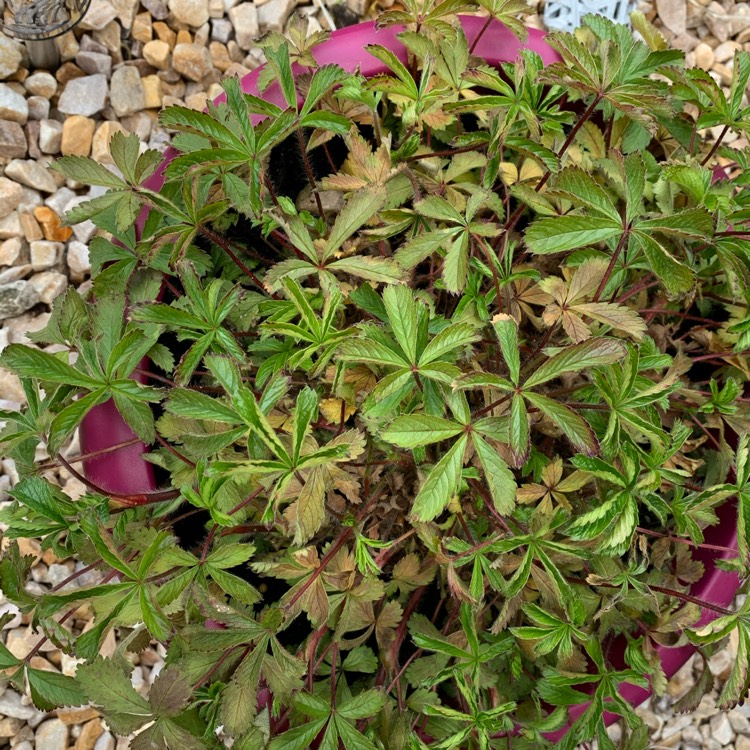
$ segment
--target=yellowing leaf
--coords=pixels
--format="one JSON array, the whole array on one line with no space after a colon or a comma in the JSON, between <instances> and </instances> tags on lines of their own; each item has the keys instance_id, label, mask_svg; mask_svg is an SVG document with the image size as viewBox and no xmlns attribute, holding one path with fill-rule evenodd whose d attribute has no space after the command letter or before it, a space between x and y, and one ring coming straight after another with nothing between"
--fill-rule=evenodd
<instances>
[{"instance_id":1,"label":"yellowing leaf","mask_svg":"<svg viewBox=\"0 0 750 750\"><path fill-rule=\"evenodd\" d=\"M338 425L341 421L343 407L343 421L348 420L352 415L356 413L356 408L348 405L344 400L336 398L330 398L326 399L322 399L319 406L320 412L329 423Z\"/></svg>"},{"instance_id":2,"label":"yellowing leaf","mask_svg":"<svg viewBox=\"0 0 750 750\"><path fill-rule=\"evenodd\" d=\"M647 329L646 323L637 312L623 305L598 302L596 303L584 303L575 305L575 310L597 321L613 327L630 335L637 341L641 341Z\"/></svg>"}]
</instances>

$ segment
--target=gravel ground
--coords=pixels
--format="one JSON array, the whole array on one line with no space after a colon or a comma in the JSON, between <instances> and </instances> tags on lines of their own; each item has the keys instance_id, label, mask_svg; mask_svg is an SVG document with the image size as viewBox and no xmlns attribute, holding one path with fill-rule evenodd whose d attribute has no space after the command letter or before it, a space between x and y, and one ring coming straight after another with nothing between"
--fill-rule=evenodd
<instances>
[{"instance_id":1,"label":"gravel ground","mask_svg":"<svg viewBox=\"0 0 750 750\"><path fill-rule=\"evenodd\" d=\"M103 164L111 164L107 141L117 129L135 133L150 147L164 150L169 137L155 122L160 107L178 102L199 109L220 92L219 81L224 75L244 75L264 61L253 40L268 30L282 31L295 9L310 17L310 30L348 25L391 6L395 0L348 0L325 7L322 0L304 6L296 0L267 0L238 4L236 0L92 0L90 10L77 29L58 40L62 65L52 72L31 69L25 48L0 34L0 348L46 325L52 300L70 283L86 288L90 269L87 245L95 230L90 223L70 229L59 226L65 210L99 190L83 190L46 168L60 154L91 155ZM714 700L737 655L734 642L709 660L717 690L691 715L675 715L671 705L691 686L702 664L690 661L670 683L666 697L648 702L639 710L653 731L653 748L750 750L750 705L720 714ZM660 27L672 44L688 52L688 61L707 69L722 86L729 84L734 49L750 49L750 5L729 0L657 0L638 5ZM27 697L0 686L0 748L9 745L16 750L126 750L129 740L115 738L93 708L66 709L46 714L36 710ZM38 594L60 584L81 565L73 560L59 560L33 540L22 540L23 552L38 558L27 587ZM159 646L134 657L133 684L145 693L163 666L163 651ZM38 639L18 612L1 632L6 645L17 657L25 656ZM31 662L34 667L74 674L76 663L48 643ZM19 409L24 397L15 377L0 369L0 408ZM52 469L47 473L74 498L84 493L84 487L64 470ZM0 504L17 478L12 460L0 461ZM84 606L76 613L74 626L84 629L91 621ZM542 28L543 2L536 2L538 13L530 19L530 25ZM89 572L68 586L94 582ZM104 645L105 656L116 648L113 635ZM0 596L0 614L14 609ZM79 453L75 443L66 451L70 457ZM617 725L610 730L614 738L620 733ZM748 145L736 138L734 146Z\"/></svg>"}]
</instances>

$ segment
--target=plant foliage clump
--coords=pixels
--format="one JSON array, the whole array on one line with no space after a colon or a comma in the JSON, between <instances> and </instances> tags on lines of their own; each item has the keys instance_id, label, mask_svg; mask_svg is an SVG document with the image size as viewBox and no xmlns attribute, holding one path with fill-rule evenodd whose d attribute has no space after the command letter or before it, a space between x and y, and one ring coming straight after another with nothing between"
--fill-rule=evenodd
<instances>
[{"instance_id":1,"label":"plant foliage clump","mask_svg":"<svg viewBox=\"0 0 750 750\"><path fill-rule=\"evenodd\" d=\"M736 629L740 649L720 702L741 701L750 685L750 603L732 612L688 593L705 569L696 556L723 503L734 502L739 548L725 550L721 565L745 577L750 569L750 470L746 384L750 378L750 191L745 189L750 152L724 146L726 133L750 133L746 98L750 53L737 51L728 97L705 72L691 69L639 15L640 42L625 28L591 15L579 31L546 37L561 61L548 66L530 49L496 69L477 57L456 15L470 3L405 1L403 10L383 14L380 25L400 24L405 55L371 44L384 72L368 79L334 65L319 65L304 21L294 21L290 41L270 34L257 97L225 79L226 100L202 113L174 105L160 114L178 149L158 192L148 187L162 157L119 133L111 141L115 172L81 157L63 157L56 166L67 178L109 190L68 213L70 223L91 219L104 231L92 240L93 288L87 296L71 290L57 300L48 327L32 337L37 346L9 345L1 363L21 377L29 406L21 413L4 413L3 446L23 474L1 519L10 538L36 536L59 556L72 555L102 572L100 583L33 596L23 587L31 564L12 540L0 564L0 587L47 637L83 661L75 678L44 672L0 647L0 664L14 685L28 685L37 706L97 704L114 732L137 733L133 748L238 748L570 748L591 739L613 749L604 727L604 709L623 717L625 748L646 748L646 728L617 690L621 682L666 689L657 647L695 643L704 659ZM164 488L131 495L95 485L76 502L41 477L33 462L40 448L78 477L76 460L61 451L86 414L109 399L148 451ZM145 699L130 686L127 657L153 639L167 646L167 665ZM498 18L523 37L518 0L479 0L489 22ZM80 634L66 628L67 615L85 603L94 611L93 627ZM122 637L114 658L98 656L104 637L115 627ZM688 711L710 686L704 679L680 704ZM571 730L556 738L577 705ZM719 618L698 627L702 610ZM730 165L718 176L712 161Z\"/></svg>"}]
</instances>

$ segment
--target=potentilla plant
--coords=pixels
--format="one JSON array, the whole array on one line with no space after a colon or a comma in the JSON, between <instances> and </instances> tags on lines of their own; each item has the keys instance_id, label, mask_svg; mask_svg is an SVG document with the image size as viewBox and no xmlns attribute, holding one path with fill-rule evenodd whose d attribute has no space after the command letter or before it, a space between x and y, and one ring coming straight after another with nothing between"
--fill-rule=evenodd
<instances>
[{"instance_id":1,"label":"potentilla plant","mask_svg":"<svg viewBox=\"0 0 750 750\"><path fill-rule=\"evenodd\" d=\"M750 602L732 612L688 593L703 574L704 531L718 523L718 506L733 501L739 545L720 564L745 578L750 568L750 465L748 443L750 208L745 173L750 153L723 145L727 133L748 135L750 54L737 51L728 95L702 70L689 70L641 15L633 18L645 42L601 17L588 17L582 30L546 37L563 61L545 67L531 50L497 70L474 56L456 14L465 4L406 1L404 10L383 14L379 25L403 24L406 64L384 45L367 47L388 71L369 80L314 59L320 33L307 38L305 22L294 22L291 41L268 35L260 90L279 84L282 106L243 92L237 79L225 79L226 101L202 113L173 105L160 114L178 149L158 193L143 185L163 158L120 133L111 140L116 172L74 155L56 163L67 178L109 190L69 212L70 223L91 219L105 232L92 240L93 289L60 297L46 329L4 350L2 365L20 375L29 405L20 413L4 413L3 444L22 476L2 517L10 542L0 564L0 587L48 638L81 661L75 678L39 670L0 647L0 667L42 709L92 702L119 735L136 734L132 748L518 748L571 747L594 738L608 749L604 710L622 716L625 747L646 748L647 730L617 689L622 682L666 690L658 647L695 643L704 660L736 631L740 649L719 701L726 707L743 699L749 687ZM137 495L111 492L84 478L65 445L88 412L109 399L150 451L162 488ZM102 572L97 585L58 587L39 597L24 590L32 561L18 552L17 537L40 537L43 547ZM167 647L166 665L145 699L130 686L131 657L151 641ZM42 452L88 485L88 494L74 502L43 477L34 460ZM483 9L524 37L517 0L481 0ZM707 670L676 710L690 710L713 685ZM69 629L70 614L86 604L94 621L83 633ZM97 655L112 628L120 641L111 659ZM579 703L583 707L563 740L550 741ZM713 171L718 156L725 156L721 180ZM718 618L698 626L703 611Z\"/></svg>"}]
</instances>

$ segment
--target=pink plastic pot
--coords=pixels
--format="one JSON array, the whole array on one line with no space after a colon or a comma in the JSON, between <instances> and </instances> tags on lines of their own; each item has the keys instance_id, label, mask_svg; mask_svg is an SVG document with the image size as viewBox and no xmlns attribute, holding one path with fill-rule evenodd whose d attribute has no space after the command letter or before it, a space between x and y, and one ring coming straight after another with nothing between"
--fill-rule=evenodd
<instances>
[{"instance_id":1,"label":"pink plastic pot","mask_svg":"<svg viewBox=\"0 0 750 750\"><path fill-rule=\"evenodd\" d=\"M386 67L364 49L367 44L380 44L390 49L406 62L406 49L396 36L400 28L376 30L374 22L357 25L334 32L329 40L316 47L314 55L319 64L336 63L351 73L358 69L364 76L372 76L386 72ZM148 448L140 443L116 451L100 455L83 463L88 479L103 488L116 493L133 495L156 490L153 467L141 458ZM508 29L494 21L485 32L474 50L474 54L483 58L490 64L496 66L516 59L521 49L528 48L538 53L546 65L559 60L558 54L544 42L542 32L530 30L527 43L523 46ZM124 422L111 401L93 409L85 419L80 430L82 453L101 451L134 438L134 434ZM691 595L721 606L727 606L732 602L740 583L738 576L716 569L715 559L731 555L700 550L696 555L705 565L705 576L691 588ZM719 509L720 524L706 531L706 543L736 549L736 517L733 503L728 503ZM674 675L696 651L690 645L679 648L656 647L667 677ZM620 694L635 707L647 699L652 691L625 683L620 686ZM471 46L485 22L483 18L463 16L459 18ZM164 181L164 169L177 154L176 150L169 148L158 171L146 182L149 188L159 191ZM262 95L264 99L285 107L279 84L272 84ZM257 69L241 81L244 92L258 95L257 80L259 73ZM614 664L621 664L623 660L623 643L617 641L608 655ZM705 610L700 621L703 625L715 618L717 613ZM587 706L575 706L570 710L571 721L579 716ZM557 741L568 731L567 726L548 737ZM606 719L609 724L616 719L616 715L607 714ZM139 219L138 230L142 229L145 215ZM220 104L224 99L223 94L215 101Z\"/></svg>"}]
</instances>

